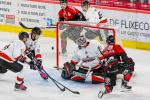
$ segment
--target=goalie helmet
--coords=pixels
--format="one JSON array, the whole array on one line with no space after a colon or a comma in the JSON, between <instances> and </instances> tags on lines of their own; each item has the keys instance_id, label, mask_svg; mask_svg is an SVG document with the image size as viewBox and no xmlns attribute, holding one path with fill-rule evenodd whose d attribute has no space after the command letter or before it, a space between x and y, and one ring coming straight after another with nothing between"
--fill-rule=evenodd
<instances>
[{"instance_id":1,"label":"goalie helmet","mask_svg":"<svg viewBox=\"0 0 150 100\"><path fill-rule=\"evenodd\" d=\"M114 43L115 43L115 39L113 35L111 35L107 37L106 42L107 44Z\"/></svg>"},{"instance_id":2,"label":"goalie helmet","mask_svg":"<svg viewBox=\"0 0 150 100\"><path fill-rule=\"evenodd\" d=\"M40 28L38 27L34 27L32 30L31 35L34 34L41 35L41 33L42 33Z\"/></svg>"},{"instance_id":3,"label":"goalie helmet","mask_svg":"<svg viewBox=\"0 0 150 100\"><path fill-rule=\"evenodd\" d=\"M76 41L77 45L83 47L81 46L86 46L87 41L85 37L84 36L80 36Z\"/></svg>"},{"instance_id":4,"label":"goalie helmet","mask_svg":"<svg viewBox=\"0 0 150 100\"><path fill-rule=\"evenodd\" d=\"M26 32L20 32L18 36L19 38L19 40L23 40L25 38L29 38L29 34Z\"/></svg>"}]
</instances>

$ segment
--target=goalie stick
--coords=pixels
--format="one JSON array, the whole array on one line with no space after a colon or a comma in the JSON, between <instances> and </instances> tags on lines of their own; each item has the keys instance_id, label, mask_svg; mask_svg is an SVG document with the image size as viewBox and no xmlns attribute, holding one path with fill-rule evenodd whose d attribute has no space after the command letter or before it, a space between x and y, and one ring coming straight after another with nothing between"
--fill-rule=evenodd
<instances>
[{"instance_id":1,"label":"goalie stick","mask_svg":"<svg viewBox=\"0 0 150 100\"><path fill-rule=\"evenodd\" d=\"M29 27L25 26L22 22L19 22L19 24L22 28L27 29L33 29L33 27ZM56 28L56 25L52 25L54 26L46 27L38 27L42 29L49 28Z\"/></svg>"}]
</instances>

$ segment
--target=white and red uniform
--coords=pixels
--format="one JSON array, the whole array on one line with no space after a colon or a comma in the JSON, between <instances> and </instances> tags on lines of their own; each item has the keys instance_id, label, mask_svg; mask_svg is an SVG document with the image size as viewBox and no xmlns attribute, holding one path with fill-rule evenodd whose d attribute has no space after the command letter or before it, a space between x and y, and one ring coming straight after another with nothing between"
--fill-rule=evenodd
<instances>
[{"instance_id":1,"label":"white and red uniform","mask_svg":"<svg viewBox=\"0 0 150 100\"><path fill-rule=\"evenodd\" d=\"M23 83L23 78L24 80L22 73L21 73L23 70L21 69L23 69L23 65L17 62L18 61L23 57L24 57L24 52L26 49L25 45L22 41L18 40L16 40L12 42L4 47L2 51L0 51L0 68L6 69L6 73L7 72L7 68L8 69L16 73L17 72L20 72L20 73L18 73L16 80L16 83L20 84Z\"/></svg>"},{"instance_id":2,"label":"white and red uniform","mask_svg":"<svg viewBox=\"0 0 150 100\"><path fill-rule=\"evenodd\" d=\"M77 63L81 61L81 67L82 67L88 70L88 68L92 67L92 68L96 69L95 68L97 69L97 65L99 65L99 58L101 55L101 51L100 53L101 48L99 44L97 42L93 41L92 41L88 43L86 47L78 48L76 50L73 57L72 58L72 62Z\"/></svg>"},{"instance_id":3,"label":"white and red uniform","mask_svg":"<svg viewBox=\"0 0 150 100\"><path fill-rule=\"evenodd\" d=\"M87 11L86 13L85 11L85 16L87 21L93 23L95 24L93 25L97 24L96 25L99 23L106 24L108 23L107 18L103 17L100 11L97 9L93 7L89 7Z\"/></svg>"},{"instance_id":4,"label":"white and red uniform","mask_svg":"<svg viewBox=\"0 0 150 100\"><path fill-rule=\"evenodd\" d=\"M16 60L19 60L20 56L25 54L24 53L24 52L26 48L24 43L23 42L19 40L16 40L12 42L6 46L5 47L1 52L0 54L0 58L1 58L9 62L12 62Z\"/></svg>"},{"instance_id":5,"label":"white and red uniform","mask_svg":"<svg viewBox=\"0 0 150 100\"><path fill-rule=\"evenodd\" d=\"M104 79L101 73L100 72L102 68L101 69L102 65L98 62L100 62L99 57L102 56L101 53L101 47L99 43L95 41L91 41L86 43L88 44L84 47L78 47L75 52L73 57L72 58L71 63L75 65L76 65L80 62L81 62L79 66L79 67L78 71L82 73L86 74L86 77L85 77L78 75L73 75L75 76L71 77L71 80L78 81L83 81L84 83L85 78L88 76L89 72L93 71L92 76L92 82L93 84L100 83L104 82Z\"/></svg>"},{"instance_id":6,"label":"white and red uniform","mask_svg":"<svg viewBox=\"0 0 150 100\"><path fill-rule=\"evenodd\" d=\"M34 51L36 59L37 58L38 59L42 59L42 56L40 50L40 46L39 39L35 40L32 40L30 36L29 39L25 44L27 49L27 50ZM40 38L40 37L39 36L39 38Z\"/></svg>"}]
</instances>

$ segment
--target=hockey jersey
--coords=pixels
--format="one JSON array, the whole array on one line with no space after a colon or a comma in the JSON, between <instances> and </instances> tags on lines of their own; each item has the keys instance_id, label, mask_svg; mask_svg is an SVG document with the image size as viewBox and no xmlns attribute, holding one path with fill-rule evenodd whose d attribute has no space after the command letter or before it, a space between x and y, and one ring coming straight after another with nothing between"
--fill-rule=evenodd
<instances>
[{"instance_id":1,"label":"hockey jersey","mask_svg":"<svg viewBox=\"0 0 150 100\"><path fill-rule=\"evenodd\" d=\"M97 25L99 23L103 23L103 24L107 23L107 19L103 17L102 13L97 9L93 7L88 7L90 8L86 11L88 12L85 12L85 14L86 20Z\"/></svg>"},{"instance_id":2,"label":"hockey jersey","mask_svg":"<svg viewBox=\"0 0 150 100\"><path fill-rule=\"evenodd\" d=\"M12 62L16 60L16 59L19 60L20 56L25 54L24 53L24 52L26 48L24 43L23 42L19 40L16 40L12 42L4 47L2 51L0 51L0 58L1 58L9 62Z\"/></svg>"},{"instance_id":3,"label":"hockey jersey","mask_svg":"<svg viewBox=\"0 0 150 100\"><path fill-rule=\"evenodd\" d=\"M40 46L39 39L35 40L32 40L31 37L31 35L26 43L25 43L27 50L32 51L34 50L35 54L35 56L37 59L41 59L42 58L40 50Z\"/></svg>"},{"instance_id":4,"label":"hockey jersey","mask_svg":"<svg viewBox=\"0 0 150 100\"><path fill-rule=\"evenodd\" d=\"M74 55L72 58L72 62L77 63L81 61L81 66L87 67L88 68L97 66L99 63L99 58L101 55L101 47L99 43L98 45L98 43L94 41L90 41L86 47L78 48L75 50Z\"/></svg>"},{"instance_id":5,"label":"hockey jersey","mask_svg":"<svg viewBox=\"0 0 150 100\"><path fill-rule=\"evenodd\" d=\"M74 21L77 20L76 16L80 11L77 9L69 6L67 6L66 9L61 9L58 14L59 15L59 19L61 19L60 21ZM63 19L63 20L62 20Z\"/></svg>"},{"instance_id":6,"label":"hockey jersey","mask_svg":"<svg viewBox=\"0 0 150 100\"><path fill-rule=\"evenodd\" d=\"M110 59L108 60L114 59L118 59L119 61L126 62L128 61L128 57L126 53L123 48L119 45L114 43L107 45L102 52L103 52L103 57L107 59L107 60Z\"/></svg>"}]
</instances>

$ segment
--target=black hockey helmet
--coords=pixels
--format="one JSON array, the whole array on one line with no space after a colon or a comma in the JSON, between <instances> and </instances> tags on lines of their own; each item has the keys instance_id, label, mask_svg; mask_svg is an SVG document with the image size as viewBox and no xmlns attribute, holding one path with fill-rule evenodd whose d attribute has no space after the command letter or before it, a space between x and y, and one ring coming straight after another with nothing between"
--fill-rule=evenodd
<instances>
[{"instance_id":1,"label":"black hockey helmet","mask_svg":"<svg viewBox=\"0 0 150 100\"><path fill-rule=\"evenodd\" d=\"M68 3L68 1L66 0L60 0L60 4L63 3Z\"/></svg>"},{"instance_id":2,"label":"black hockey helmet","mask_svg":"<svg viewBox=\"0 0 150 100\"><path fill-rule=\"evenodd\" d=\"M85 6L89 6L90 4L91 3L87 0L83 0L83 2L81 2L81 7Z\"/></svg>"},{"instance_id":3,"label":"black hockey helmet","mask_svg":"<svg viewBox=\"0 0 150 100\"><path fill-rule=\"evenodd\" d=\"M115 43L115 39L113 35L111 35L107 37L106 42L106 43L110 44L111 43Z\"/></svg>"},{"instance_id":4,"label":"black hockey helmet","mask_svg":"<svg viewBox=\"0 0 150 100\"><path fill-rule=\"evenodd\" d=\"M87 40L82 34L76 41L77 45L80 46L85 46L87 42Z\"/></svg>"},{"instance_id":5,"label":"black hockey helmet","mask_svg":"<svg viewBox=\"0 0 150 100\"><path fill-rule=\"evenodd\" d=\"M23 40L25 38L29 38L29 34L26 32L20 32L18 36L19 38L19 40Z\"/></svg>"},{"instance_id":6,"label":"black hockey helmet","mask_svg":"<svg viewBox=\"0 0 150 100\"><path fill-rule=\"evenodd\" d=\"M42 33L40 28L38 27L34 27L32 30L31 35L34 34L41 35Z\"/></svg>"}]
</instances>

